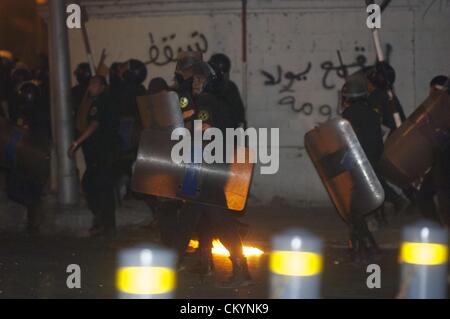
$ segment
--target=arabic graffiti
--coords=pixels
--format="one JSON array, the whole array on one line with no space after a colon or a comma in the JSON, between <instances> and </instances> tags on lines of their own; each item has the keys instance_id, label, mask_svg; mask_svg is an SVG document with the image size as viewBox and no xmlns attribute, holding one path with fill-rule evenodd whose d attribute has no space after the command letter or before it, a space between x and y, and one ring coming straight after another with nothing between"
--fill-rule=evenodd
<instances>
[{"instance_id":1,"label":"arabic graffiti","mask_svg":"<svg viewBox=\"0 0 450 319\"><path fill-rule=\"evenodd\" d=\"M310 102L306 102L298 105L295 96L289 95L290 96L285 96L281 98L277 103L281 106L288 106L296 113L302 113L308 116L312 115L316 107ZM333 115L333 110L331 106L327 104L322 104L318 109L318 113L322 116L326 118L326 120L330 119Z\"/></svg>"},{"instance_id":2,"label":"arabic graffiti","mask_svg":"<svg viewBox=\"0 0 450 319\"><path fill-rule=\"evenodd\" d=\"M149 57L149 61L146 62L146 64L153 64L157 66L163 66L171 63L176 61L177 56L180 51L199 51L205 54L208 50L208 41L205 35L198 31L192 31L189 36L189 40L194 42L180 46L175 47L170 43L176 42L177 34L173 33L169 35L161 37L159 43L157 44L152 33L149 33L150 43L150 47L148 51Z\"/></svg>"},{"instance_id":3,"label":"arabic graffiti","mask_svg":"<svg viewBox=\"0 0 450 319\"><path fill-rule=\"evenodd\" d=\"M310 116L314 114L318 114L328 120L335 114L332 113L338 113L338 109L332 107L328 104L312 103L308 101L304 102L299 102L295 96L296 88L294 84L308 81L308 77L314 67L312 62L308 62L302 70L298 71L286 70L280 65L276 65L275 72L272 73L266 70L259 70L263 76L265 86L277 86L280 97L278 101L278 106L288 106L293 112L302 114L306 116ZM331 60L324 61L319 64L321 74L321 85L326 90L331 90L336 89L336 79L344 79L350 74L367 67L367 59L365 55L365 48L362 46L355 46L354 50L356 54L352 62L348 63L344 62L339 49L337 52L338 63ZM387 50L389 56L392 51L392 46L388 45Z\"/></svg>"},{"instance_id":4,"label":"arabic graffiti","mask_svg":"<svg viewBox=\"0 0 450 319\"><path fill-rule=\"evenodd\" d=\"M293 71L288 71L283 75L282 67L279 65L277 65L277 72L276 76L273 75L266 71L262 70L261 69L261 73L267 78L263 85L276 85L281 83L283 78L287 80L287 83L283 85L279 92L279 93L288 92L293 92L295 91L291 88L296 80L298 82L307 80L307 75L311 69L312 65L310 61L305 70L297 73L291 72Z\"/></svg>"},{"instance_id":5,"label":"arabic graffiti","mask_svg":"<svg viewBox=\"0 0 450 319\"><path fill-rule=\"evenodd\" d=\"M324 89L331 90L336 87L335 84L330 84L329 77L334 70L336 76L341 79L345 79L346 75L352 73L351 71L355 71L355 69L360 70L366 66L367 59L363 54L359 54L353 63L347 64L342 63L336 67L332 61L325 61L320 64L321 68L324 72L322 79L322 85Z\"/></svg>"}]
</instances>

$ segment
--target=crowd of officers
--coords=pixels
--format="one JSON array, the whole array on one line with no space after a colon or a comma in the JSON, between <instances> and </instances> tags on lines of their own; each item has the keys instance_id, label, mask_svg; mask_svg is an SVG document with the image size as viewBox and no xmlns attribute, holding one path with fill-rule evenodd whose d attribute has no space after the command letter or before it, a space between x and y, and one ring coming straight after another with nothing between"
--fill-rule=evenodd
<instances>
[{"instance_id":1,"label":"crowd of officers","mask_svg":"<svg viewBox=\"0 0 450 319\"><path fill-rule=\"evenodd\" d=\"M401 105L393 90L395 79L395 70L385 62L377 62L375 66L364 69L348 77L342 89L342 117L349 121L356 134L359 141L385 192L385 202L391 203L397 213L408 208L408 210L418 210L424 218L438 222L448 227L450 222L450 134L442 134L439 147L434 156L434 165L418 184L396 191L383 177L379 167L384 147L384 140L406 119ZM355 258L372 258L378 255L378 247L368 228L366 216L351 216L349 223L350 229L350 244ZM439 75L430 80L428 91L430 96L435 90L448 90L446 76ZM379 224L388 224L383 205L380 209L373 213ZM437 206L434 200L435 194L437 199Z\"/></svg>"},{"instance_id":2,"label":"crowd of officers","mask_svg":"<svg viewBox=\"0 0 450 319\"><path fill-rule=\"evenodd\" d=\"M174 82L169 84L160 77L151 79L146 89L143 84L147 76L147 67L141 61L132 59L122 63L112 63L107 74L93 73L88 63L80 63L74 72L77 83L72 89L71 102L76 137L68 151L68 156L75 158L78 149L82 149L86 168L81 183L87 204L94 216L90 232L92 236L113 237L116 231L116 211L117 185L119 180L127 186L126 198L134 196L147 202L153 212L160 230L162 243L178 252L179 258L179 270L187 270L207 276L212 274L214 268L211 252L212 238L219 238L229 251L233 269L232 276L221 286L236 287L251 283L246 259L243 254L242 237L247 228L233 214L225 209L132 193L129 186L133 165L136 159L140 135L142 128L137 100L138 96L156 94L166 91L173 91L177 93L186 128L193 130L193 120L203 120L203 130L212 127L220 128L224 134L227 127L246 127L244 106L237 86L230 79L231 61L225 54L214 54L207 63L200 52L180 52L174 72ZM24 65L3 58L1 67L2 115L13 124L40 134L44 134L51 141L48 66L36 76ZM8 172L6 187L9 198L26 206L28 213L28 230L33 233L39 230L39 207L45 187L11 168ZM198 233L200 247L198 251L199 262L186 269L184 255L194 231Z\"/></svg>"},{"instance_id":3,"label":"crowd of officers","mask_svg":"<svg viewBox=\"0 0 450 319\"><path fill-rule=\"evenodd\" d=\"M246 127L244 107L237 86L230 79L231 60L224 54L214 54L208 62L204 62L201 52L180 52L174 72L174 82L169 84L160 77L151 79L147 88L142 85L147 76L147 67L140 61L132 59L124 63L112 63L106 76L92 73L89 64L81 63L74 72L77 83L72 89L72 106L76 138L67 153L72 158L80 147L83 151L86 167L82 180L82 186L87 203L94 216L91 235L114 236L116 230L115 207L116 186L119 179L127 183L131 178L133 164L136 158L141 127L136 97L144 95L172 91L177 93L186 128L193 130L193 121L199 119L203 120L203 129L214 127L224 130L229 127ZM359 141L385 190L386 202L392 203L396 211L404 210L407 202L405 196L428 217L448 225L450 204L450 140L443 139L441 149L435 156L435 165L425 177L420 188L403 189L403 196L389 185L382 177L377 168L383 149L384 137L397 128L397 117L404 121L405 117L398 99L390 94L395 80L395 71L387 63L376 63L373 67L361 70L361 76L350 76L342 90L342 116L352 124ZM144 196L158 223L162 243L178 252L180 271L186 268L183 257L193 233L197 232L200 244L198 251L198 265L187 270L210 276L214 270L211 252L212 238L219 238L229 251L233 269L233 275L222 286L227 287L238 287L251 283L246 259L243 254L242 240L247 228L228 210L189 202ZM31 131L34 135L51 140L49 77L47 61L43 56L41 66L32 72L24 65L2 56L0 68L0 115L16 125ZM6 176L7 193L9 198L26 206L28 213L28 230L35 233L39 227L39 209L44 186L32 180L15 169L9 169ZM377 247L363 217L356 217L351 223L351 246L356 253L366 250L373 252ZM437 76L430 82L430 90L439 90L447 80L445 76ZM380 223L386 222L386 217L382 208L376 215ZM433 200L435 194L438 199L438 209ZM132 193L128 187L128 197Z\"/></svg>"}]
</instances>

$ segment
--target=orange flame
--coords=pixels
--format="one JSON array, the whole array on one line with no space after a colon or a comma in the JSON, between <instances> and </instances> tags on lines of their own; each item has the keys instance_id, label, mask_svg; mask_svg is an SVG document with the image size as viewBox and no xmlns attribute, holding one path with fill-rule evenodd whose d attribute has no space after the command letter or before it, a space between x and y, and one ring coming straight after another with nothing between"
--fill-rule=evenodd
<instances>
[{"instance_id":1,"label":"orange flame","mask_svg":"<svg viewBox=\"0 0 450 319\"><path fill-rule=\"evenodd\" d=\"M212 253L215 255L228 257L230 256L229 252L223 245L220 241L216 239L217 240L213 240L213 244ZM260 256L265 253L260 249L255 247L245 246L243 248L243 252L245 257L256 256ZM189 244L189 248L196 249L199 247L199 242L196 240L190 240Z\"/></svg>"}]
</instances>

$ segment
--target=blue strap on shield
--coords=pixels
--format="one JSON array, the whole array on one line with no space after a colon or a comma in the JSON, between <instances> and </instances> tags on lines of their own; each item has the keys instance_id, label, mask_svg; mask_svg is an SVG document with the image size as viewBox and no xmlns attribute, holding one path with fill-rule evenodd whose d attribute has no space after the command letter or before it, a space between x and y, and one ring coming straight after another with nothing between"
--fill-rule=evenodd
<instances>
[{"instance_id":1,"label":"blue strap on shield","mask_svg":"<svg viewBox=\"0 0 450 319\"><path fill-rule=\"evenodd\" d=\"M200 171L201 167L201 163L196 162L201 162L202 152L202 147L198 148L197 149L194 144L191 155L192 154L191 158L193 158L192 162L186 165L185 175L184 176L181 187L181 195L188 197L196 197L199 186Z\"/></svg>"},{"instance_id":2,"label":"blue strap on shield","mask_svg":"<svg viewBox=\"0 0 450 319\"><path fill-rule=\"evenodd\" d=\"M356 163L356 159L352 156L352 152L350 150L346 150L341 160L341 165L348 171L350 171L355 167Z\"/></svg>"},{"instance_id":3,"label":"blue strap on shield","mask_svg":"<svg viewBox=\"0 0 450 319\"><path fill-rule=\"evenodd\" d=\"M20 130L14 129L10 138L8 142L5 147L5 154L7 166L11 168L15 168L16 164L16 154L17 144L19 143L23 136L23 134Z\"/></svg>"}]
</instances>

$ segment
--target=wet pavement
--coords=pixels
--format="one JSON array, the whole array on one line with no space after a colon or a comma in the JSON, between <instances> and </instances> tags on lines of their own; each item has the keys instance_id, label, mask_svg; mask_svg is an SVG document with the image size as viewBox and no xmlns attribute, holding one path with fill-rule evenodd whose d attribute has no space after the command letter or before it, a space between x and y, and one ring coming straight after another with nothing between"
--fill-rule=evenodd
<instances>
[{"instance_id":1,"label":"wet pavement","mask_svg":"<svg viewBox=\"0 0 450 319\"><path fill-rule=\"evenodd\" d=\"M217 285L231 273L231 265L227 257L215 256L216 273L211 277L204 277L184 271L178 274L177 298L267 298L269 294L268 254L270 250L270 238L276 233L287 228L297 226L309 229L321 237L325 243L324 260L324 269L322 279L322 297L327 298L395 298L398 290L399 267L397 263L398 246L401 226L417 217L408 215L391 216L390 225L374 233L382 249L381 259L376 262L381 268L381 288L368 289L366 282L368 275L366 271L367 263L357 264L349 262L347 247L347 230L345 225L334 212L332 208L297 208L281 207L259 208L255 207L248 210L242 221L251 224L250 230L245 241L245 245L257 247L266 252L260 257L249 257L248 261L253 280L252 286L239 289L221 289ZM20 232L0 232L0 298L116 298L115 284L116 256L120 249L144 242L157 242L158 236L154 229L143 225L120 227L118 236L114 241L97 238L76 237L72 234L59 233L55 235L46 234L36 237L29 237ZM70 264L78 264L81 269L81 288L69 289L65 283L69 274L65 271ZM193 264L196 260L195 253L188 253L187 264Z\"/></svg>"},{"instance_id":2,"label":"wet pavement","mask_svg":"<svg viewBox=\"0 0 450 319\"><path fill-rule=\"evenodd\" d=\"M55 237L38 238L33 239L16 235L3 235L0 239L2 243L0 262L0 298L115 298L114 278L115 274L117 253L121 248L131 246L135 242L122 240L113 243L107 240ZM396 251L392 249L383 249L383 258L379 263L382 270L382 289L368 289L366 285L366 266L346 262L347 251L342 248L328 248L325 252L325 261L323 279L323 296L327 298L390 298L395 296L397 285ZM216 273L211 277L204 277L184 271L179 274L178 280L177 297L182 298L267 298L269 293L267 264L268 254L257 257L248 257L249 268L254 282L252 286L235 290L218 288L218 284L230 274L231 265L227 257L218 256L214 258ZM78 264L81 269L81 289L69 289L66 285L67 276L66 269L69 264ZM194 254L188 254L187 263L194 263L196 259ZM247 241L247 245L257 245Z\"/></svg>"}]
</instances>

